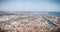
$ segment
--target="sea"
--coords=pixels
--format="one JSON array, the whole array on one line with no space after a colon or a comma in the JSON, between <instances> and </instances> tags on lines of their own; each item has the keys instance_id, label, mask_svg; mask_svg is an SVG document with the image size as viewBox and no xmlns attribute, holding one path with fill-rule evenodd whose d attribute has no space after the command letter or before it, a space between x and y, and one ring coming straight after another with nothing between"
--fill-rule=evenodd
<instances>
[{"instance_id":1,"label":"sea","mask_svg":"<svg viewBox=\"0 0 60 32\"><path fill-rule=\"evenodd\" d=\"M60 12L48 12L48 15L59 16L60 16Z\"/></svg>"}]
</instances>

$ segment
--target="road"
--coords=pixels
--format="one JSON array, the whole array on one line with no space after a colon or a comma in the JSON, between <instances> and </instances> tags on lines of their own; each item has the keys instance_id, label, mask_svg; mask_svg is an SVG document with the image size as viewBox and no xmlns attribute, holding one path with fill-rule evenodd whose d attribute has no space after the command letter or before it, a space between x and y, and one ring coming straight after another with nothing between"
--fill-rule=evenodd
<instances>
[{"instance_id":1,"label":"road","mask_svg":"<svg viewBox=\"0 0 60 32\"><path fill-rule=\"evenodd\" d=\"M48 22L49 20L51 24L56 27L60 26L60 22L53 20L44 15L41 16L44 17ZM51 17L52 17L52 16L51 15Z\"/></svg>"}]
</instances>

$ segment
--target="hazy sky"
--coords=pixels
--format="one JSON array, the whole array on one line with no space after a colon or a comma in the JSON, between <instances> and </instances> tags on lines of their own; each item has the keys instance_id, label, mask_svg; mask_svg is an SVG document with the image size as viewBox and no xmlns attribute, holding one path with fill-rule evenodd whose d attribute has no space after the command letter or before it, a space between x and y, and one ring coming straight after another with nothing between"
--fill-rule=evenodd
<instances>
[{"instance_id":1,"label":"hazy sky","mask_svg":"<svg viewBox=\"0 0 60 32\"><path fill-rule=\"evenodd\" d=\"M0 0L0 11L60 11L60 7L59 6L60 4L59 0Z\"/></svg>"}]
</instances>

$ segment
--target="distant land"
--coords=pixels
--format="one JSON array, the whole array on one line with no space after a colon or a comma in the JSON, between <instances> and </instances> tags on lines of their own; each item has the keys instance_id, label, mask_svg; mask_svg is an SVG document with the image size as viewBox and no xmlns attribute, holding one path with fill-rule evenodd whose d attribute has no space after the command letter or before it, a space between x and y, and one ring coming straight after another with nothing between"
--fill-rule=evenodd
<instances>
[{"instance_id":1,"label":"distant land","mask_svg":"<svg viewBox=\"0 0 60 32\"><path fill-rule=\"evenodd\" d=\"M51 12L43 11L45 12L37 11L0 11L0 15L5 15L5 14L9 15L12 14L23 13L27 13L36 14L37 13L38 14L43 13L43 14L47 13L49 15L60 16L60 12Z\"/></svg>"},{"instance_id":2,"label":"distant land","mask_svg":"<svg viewBox=\"0 0 60 32\"><path fill-rule=\"evenodd\" d=\"M4 11L0 11L0 15L6 15L15 14L15 13Z\"/></svg>"}]
</instances>

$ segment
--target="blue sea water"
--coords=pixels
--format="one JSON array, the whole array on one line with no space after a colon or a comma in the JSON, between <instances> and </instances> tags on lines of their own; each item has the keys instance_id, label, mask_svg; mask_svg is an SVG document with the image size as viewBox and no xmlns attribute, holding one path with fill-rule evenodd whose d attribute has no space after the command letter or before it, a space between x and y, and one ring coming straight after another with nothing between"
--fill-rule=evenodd
<instances>
[{"instance_id":1,"label":"blue sea water","mask_svg":"<svg viewBox=\"0 0 60 32\"><path fill-rule=\"evenodd\" d=\"M48 15L59 16L60 16L60 12L48 12Z\"/></svg>"}]
</instances>

